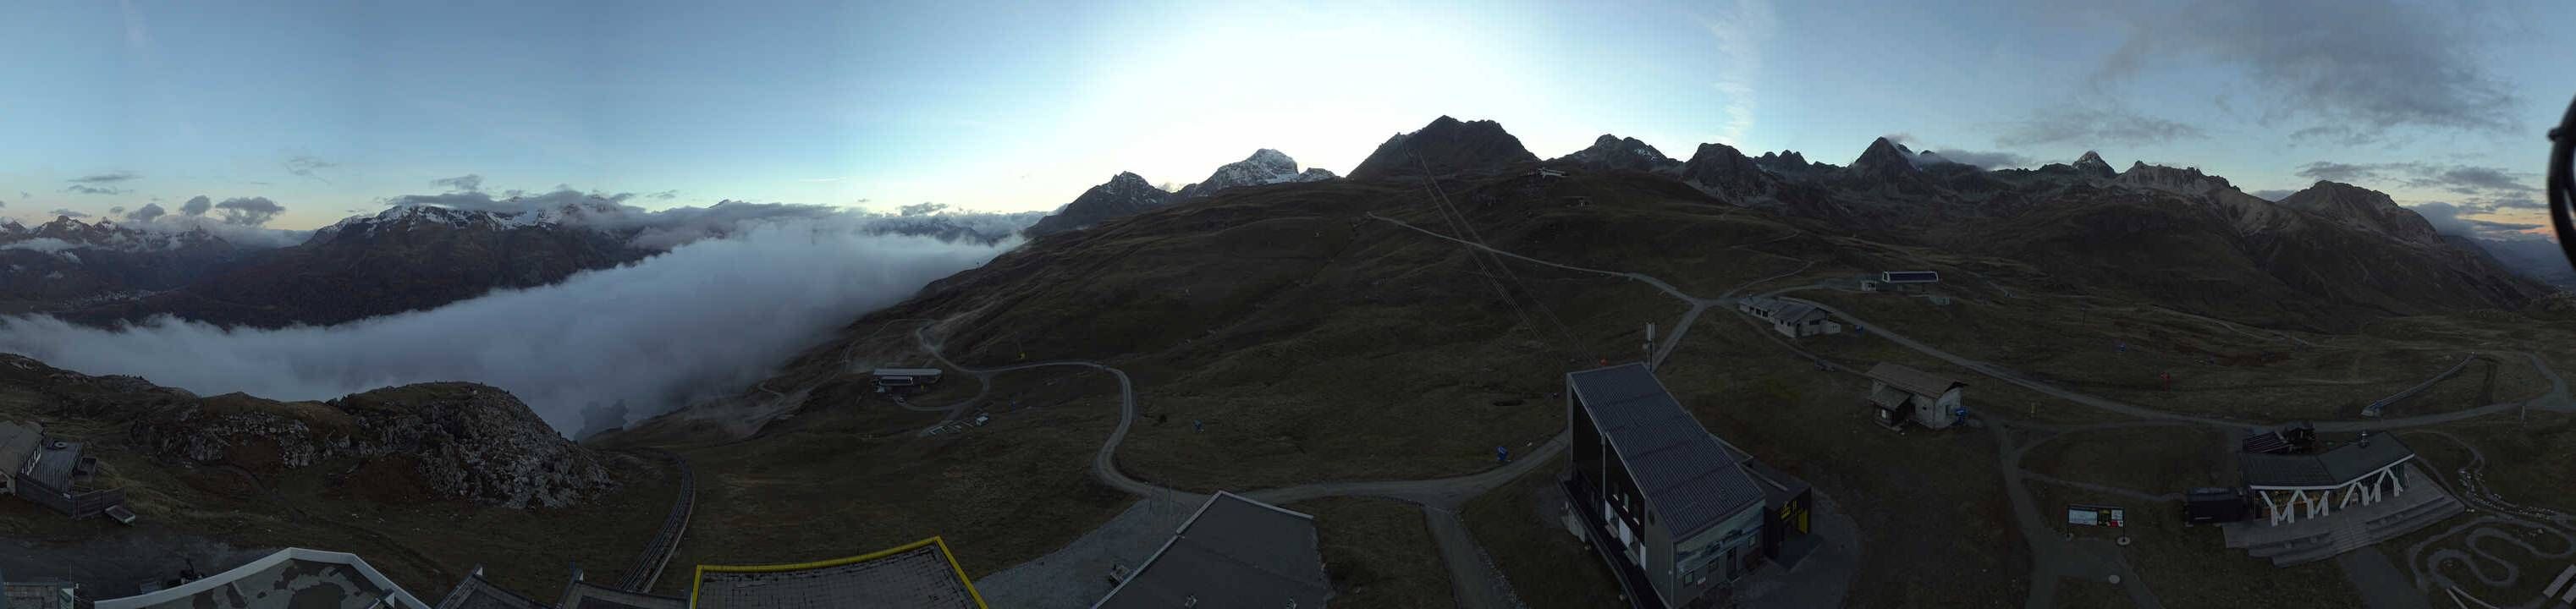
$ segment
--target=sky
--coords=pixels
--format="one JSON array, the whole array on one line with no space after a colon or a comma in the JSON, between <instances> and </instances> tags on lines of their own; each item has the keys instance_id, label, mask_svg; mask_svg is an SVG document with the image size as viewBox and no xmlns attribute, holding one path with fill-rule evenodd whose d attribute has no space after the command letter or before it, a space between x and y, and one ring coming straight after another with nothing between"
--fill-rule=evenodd
<instances>
[{"instance_id":1,"label":"sky","mask_svg":"<svg viewBox=\"0 0 2576 609\"><path fill-rule=\"evenodd\" d=\"M1847 164L1876 136L1998 167L2067 161L2094 149L2123 169L2132 161L2199 167L2270 198L2327 178L2385 190L2448 229L2507 237L2543 221L2538 184L2550 128L2576 93L2576 72L2563 65L2576 33L2540 25L2576 23L2576 3L2353 0L2110 3L1995 0L1956 3L1721 0L1701 2L1242 3L626 3L18 2L0 8L0 94L0 217L43 221L62 211L108 217L208 196L226 220L289 229L315 228L413 194L573 190L624 194L646 209L739 200L872 208L931 202L984 211L1051 210L1122 170L1179 186L1265 147L1343 174L1389 137L1445 115L1499 121L1542 158L1573 152L1604 132L1640 138L1681 159L1705 141Z\"/></svg>"}]
</instances>

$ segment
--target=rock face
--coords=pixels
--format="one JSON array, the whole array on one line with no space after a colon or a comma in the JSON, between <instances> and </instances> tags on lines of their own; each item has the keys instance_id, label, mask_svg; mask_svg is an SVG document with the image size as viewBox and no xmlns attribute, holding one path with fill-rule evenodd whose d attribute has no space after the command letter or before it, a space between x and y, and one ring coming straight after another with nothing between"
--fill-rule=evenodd
<instances>
[{"instance_id":1,"label":"rock face","mask_svg":"<svg viewBox=\"0 0 2576 609\"><path fill-rule=\"evenodd\" d=\"M345 483L378 489L394 487L393 495L460 500L511 508L566 507L615 486L596 456L554 432L527 407L505 391L472 383L430 383L376 390L326 402L274 402L236 393L167 406L133 424L133 438L158 458L168 462L233 465L264 474L344 462L353 465Z\"/></svg>"},{"instance_id":2,"label":"rock face","mask_svg":"<svg viewBox=\"0 0 2576 609\"><path fill-rule=\"evenodd\" d=\"M1173 194L1156 187L1134 172L1122 172L1107 182L1089 189L1066 206L1041 219L1023 232L1032 239L1044 236L1087 228L1101 222L1162 208L1171 202Z\"/></svg>"},{"instance_id":3,"label":"rock face","mask_svg":"<svg viewBox=\"0 0 2576 609\"><path fill-rule=\"evenodd\" d=\"M2197 168L2178 168L2134 162L2131 168L2112 179L2117 183L2155 189L2187 195L2203 195L2222 190L2234 190L2232 184L2222 177L2206 175ZM2083 161L2079 161L2078 168L2091 174L2091 170L2082 168ZM2087 156L2092 160L2098 163L2099 157Z\"/></svg>"},{"instance_id":4,"label":"rock face","mask_svg":"<svg viewBox=\"0 0 2576 609\"><path fill-rule=\"evenodd\" d=\"M1598 136L1592 146L1552 161L1568 163L1595 170L1663 171L1679 167L1683 163L1665 156L1652 146L1634 138L1623 138L1610 134Z\"/></svg>"},{"instance_id":5,"label":"rock face","mask_svg":"<svg viewBox=\"0 0 2576 609\"><path fill-rule=\"evenodd\" d=\"M1350 178L1357 180L1380 180L1421 176L1426 164L1431 175L1471 174L1476 175L1500 173L1518 164L1533 163L1539 160L1496 122L1488 120L1462 121L1446 116L1442 116L1418 131L1392 136L1351 171Z\"/></svg>"},{"instance_id":6,"label":"rock face","mask_svg":"<svg viewBox=\"0 0 2576 609\"><path fill-rule=\"evenodd\" d=\"M1265 148L1258 150L1244 160L1220 166L1208 179L1181 188L1172 196L1175 201L1193 200L1206 197L1226 189L1243 186L1327 180L1337 177L1331 172L1320 168L1310 168L1300 172L1297 162L1280 151Z\"/></svg>"}]
</instances>

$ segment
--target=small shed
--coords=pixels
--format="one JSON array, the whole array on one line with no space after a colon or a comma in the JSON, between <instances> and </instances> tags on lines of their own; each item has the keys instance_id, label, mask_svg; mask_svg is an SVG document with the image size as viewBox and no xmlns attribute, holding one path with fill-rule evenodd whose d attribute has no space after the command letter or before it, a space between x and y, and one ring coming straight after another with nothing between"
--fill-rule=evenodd
<instances>
[{"instance_id":1,"label":"small shed","mask_svg":"<svg viewBox=\"0 0 2576 609\"><path fill-rule=\"evenodd\" d=\"M1930 429L1945 429L1960 420L1965 383L1956 379L1929 373L1891 362L1881 362L1870 369L1866 376L1873 381L1867 400L1879 423L1892 428L1909 421Z\"/></svg>"}]
</instances>

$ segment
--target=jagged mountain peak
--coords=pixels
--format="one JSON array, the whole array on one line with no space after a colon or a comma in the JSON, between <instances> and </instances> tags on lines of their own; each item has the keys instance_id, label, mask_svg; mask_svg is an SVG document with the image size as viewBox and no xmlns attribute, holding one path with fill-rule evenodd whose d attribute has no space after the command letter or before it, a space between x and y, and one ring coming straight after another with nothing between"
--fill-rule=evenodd
<instances>
[{"instance_id":1,"label":"jagged mountain peak","mask_svg":"<svg viewBox=\"0 0 2576 609\"><path fill-rule=\"evenodd\" d=\"M1912 154L1909 150L1885 137L1881 137L1874 140L1847 169L1854 175L1881 180L1901 178L1919 173Z\"/></svg>"},{"instance_id":2,"label":"jagged mountain peak","mask_svg":"<svg viewBox=\"0 0 2576 609\"><path fill-rule=\"evenodd\" d=\"M2206 174L2196 167L2180 168L2134 162L2130 169L2118 174L2113 180L2118 183L2164 190L2185 194L2198 195L2206 194L2218 190L2235 188L2225 178Z\"/></svg>"},{"instance_id":3,"label":"jagged mountain peak","mask_svg":"<svg viewBox=\"0 0 2576 609\"><path fill-rule=\"evenodd\" d=\"M2084 174L2102 178L2110 178L2116 175L2117 171L2096 152L2088 150L2072 164L2073 168Z\"/></svg>"}]
</instances>

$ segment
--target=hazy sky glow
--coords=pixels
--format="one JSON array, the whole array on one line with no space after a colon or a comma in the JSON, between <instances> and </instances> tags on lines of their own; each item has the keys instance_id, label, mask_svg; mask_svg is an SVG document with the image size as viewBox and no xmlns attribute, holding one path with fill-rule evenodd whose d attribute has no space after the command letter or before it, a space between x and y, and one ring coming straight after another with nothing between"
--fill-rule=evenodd
<instances>
[{"instance_id":1,"label":"hazy sky glow","mask_svg":"<svg viewBox=\"0 0 2576 609\"><path fill-rule=\"evenodd\" d=\"M262 196L286 208L269 226L310 229L396 196L451 191L433 180L476 174L485 190L671 193L629 202L650 208L734 199L886 208L925 200L993 211L1053 208L1121 170L1177 185L1266 146L1343 173L1388 136L1444 115L1499 120L1543 158L1573 152L1603 132L1639 137L1678 157L1709 140L1843 164L1880 134L1999 163L2063 161L2094 148L2123 168L2132 160L2204 167L2254 192L2301 188L2322 177L2382 188L2411 204L2444 202L2451 219L2533 224L2544 132L2576 91L2576 73L2562 63L2576 36L2539 26L2576 23L2576 3L2308 0L2152 4L2123 8L2030 0L1949 4L1723 0L1690 3L1224 4L778 4L681 2L534 8L516 3L16 3L0 11L1 80L13 84L0 109L0 216L39 220L61 209L108 216L110 208Z\"/></svg>"}]
</instances>

